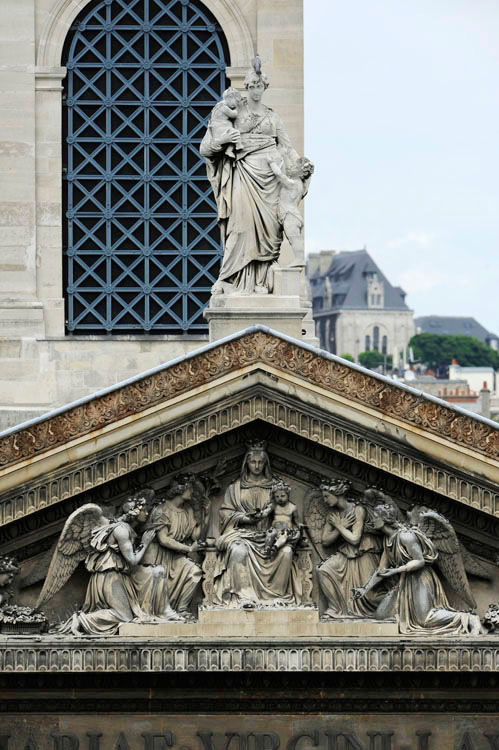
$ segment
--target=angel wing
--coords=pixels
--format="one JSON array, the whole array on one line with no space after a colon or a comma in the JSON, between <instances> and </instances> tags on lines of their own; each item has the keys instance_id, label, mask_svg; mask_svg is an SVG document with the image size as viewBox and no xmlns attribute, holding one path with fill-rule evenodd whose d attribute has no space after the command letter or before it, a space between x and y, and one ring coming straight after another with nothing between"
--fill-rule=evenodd
<instances>
[{"instance_id":1,"label":"angel wing","mask_svg":"<svg viewBox=\"0 0 499 750\"><path fill-rule=\"evenodd\" d=\"M205 521L206 510L209 506L210 500L205 480L203 481L204 477L194 476L191 478L193 489L192 498L190 502L197 523L203 525Z\"/></svg>"},{"instance_id":2,"label":"angel wing","mask_svg":"<svg viewBox=\"0 0 499 750\"><path fill-rule=\"evenodd\" d=\"M103 515L102 510L97 504L88 503L76 510L67 518L54 552L45 581L37 601L36 608L40 607L57 593L69 579L80 562L84 560L90 550L90 541L92 530L109 522Z\"/></svg>"},{"instance_id":3,"label":"angel wing","mask_svg":"<svg viewBox=\"0 0 499 750\"><path fill-rule=\"evenodd\" d=\"M439 554L436 563L444 577L455 592L471 607L475 609L477 605L469 584L461 551L461 545L451 524L445 517L433 510L426 508L420 508L418 527L434 544Z\"/></svg>"},{"instance_id":4,"label":"angel wing","mask_svg":"<svg viewBox=\"0 0 499 750\"><path fill-rule=\"evenodd\" d=\"M461 543L460 544L460 550L466 572L470 575L489 581L493 579L492 575L482 562Z\"/></svg>"},{"instance_id":5,"label":"angel wing","mask_svg":"<svg viewBox=\"0 0 499 750\"><path fill-rule=\"evenodd\" d=\"M321 545L322 541L322 533L328 511L328 505L324 502L322 491L318 488L310 488L306 494L304 500L304 519L309 531L310 536L315 545L322 549Z\"/></svg>"}]
</instances>

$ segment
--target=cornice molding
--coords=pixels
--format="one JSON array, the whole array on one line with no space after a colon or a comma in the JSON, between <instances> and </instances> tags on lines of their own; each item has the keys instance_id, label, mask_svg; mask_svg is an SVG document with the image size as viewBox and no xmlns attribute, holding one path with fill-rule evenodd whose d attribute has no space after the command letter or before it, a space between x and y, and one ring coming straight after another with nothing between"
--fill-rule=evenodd
<instances>
[{"instance_id":1,"label":"cornice molding","mask_svg":"<svg viewBox=\"0 0 499 750\"><path fill-rule=\"evenodd\" d=\"M457 411L451 407L345 364L320 352L264 331L253 331L238 338L226 340L202 352L173 363L156 372L112 390L49 418L5 435L0 441L0 469L35 457L75 439L83 437L179 395L212 382L227 374L262 363L363 406L369 407L379 413L380 418L393 417L411 426L493 459L499 458L499 428Z\"/></svg>"},{"instance_id":2,"label":"cornice molding","mask_svg":"<svg viewBox=\"0 0 499 750\"><path fill-rule=\"evenodd\" d=\"M499 672L499 637L486 637L475 639L461 637L445 639L395 637L366 639L336 639L328 644L323 637L311 639L252 640L247 639L229 642L205 639L197 642L191 639L188 644L180 638L172 642L113 637L109 639L38 636L38 640L15 637L0 638L0 673L45 672L55 673L80 672L180 672L203 671L271 672L280 671L353 672L422 672L460 672L464 671Z\"/></svg>"},{"instance_id":3,"label":"cornice molding","mask_svg":"<svg viewBox=\"0 0 499 750\"><path fill-rule=\"evenodd\" d=\"M197 412L194 419L190 411L172 423L103 451L98 456L94 454L44 475L37 481L30 481L3 494L0 506L0 526L5 525L104 484L218 436L259 420L333 450L455 501L492 515L499 505L499 498L490 484L448 467L433 464L429 458L412 456L409 448L405 453L399 445L390 445L390 439L383 435L369 436L356 426L338 418L327 418L317 409L272 390L269 386L257 385L249 388L242 400L237 396L228 397Z\"/></svg>"}]
</instances>

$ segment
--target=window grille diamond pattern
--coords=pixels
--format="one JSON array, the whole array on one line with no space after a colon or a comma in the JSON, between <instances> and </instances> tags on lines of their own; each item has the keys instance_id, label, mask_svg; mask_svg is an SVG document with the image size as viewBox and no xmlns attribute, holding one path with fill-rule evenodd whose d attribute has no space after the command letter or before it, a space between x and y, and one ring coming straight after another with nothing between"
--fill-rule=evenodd
<instances>
[{"instance_id":1,"label":"window grille diamond pattern","mask_svg":"<svg viewBox=\"0 0 499 750\"><path fill-rule=\"evenodd\" d=\"M219 270L221 251L215 204L198 149L212 108L225 88L226 42L215 20L202 4L193 0L98 0L80 14L66 44L63 63L67 68L63 114L65 209L64 260L68 332L75 334L132 333L174 334L204 332L207 327L202 315Z\"/></svg>"}]
</instances>

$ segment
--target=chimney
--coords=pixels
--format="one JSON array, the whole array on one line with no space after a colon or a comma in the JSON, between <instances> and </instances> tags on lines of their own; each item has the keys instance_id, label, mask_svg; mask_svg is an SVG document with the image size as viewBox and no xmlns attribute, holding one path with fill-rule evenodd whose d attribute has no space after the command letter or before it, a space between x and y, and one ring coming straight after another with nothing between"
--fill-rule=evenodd
<instances>
[{"instance_id":1,"label":"chimney","mask_svg":"<svg viewBox=\"0 0 499 750\"><path fill-rule=\"evenodd\" d=\"M319 267L321 275L326 273L329 269L331 265L333 255L337 252L333 250L324 250L320 252L319 259Z\"/></svg>"},{"instance_id":2,"label":"chimney","mask_svg":"<svg viewBox=\"0 0 499 750\"><path fill-rule=\"evenodd\" d=\"M307 276L310 277L316 272L319 267L320 255L319 253L310 253L307 257Z\"/></svg>"},{"instance_id":3,"label":"chimney","mask_svg":"<svg viewBox=\"0 0 499 750\"><path fill-rule=\"evenodd\" d=\"M491 414L490 405L490 391L487 387L487 383L485 380L483 383L483 387L480 392L480 402L481 406L480 411L481 415L485 417L490 419Z\"/></svg>"}]
</instances>

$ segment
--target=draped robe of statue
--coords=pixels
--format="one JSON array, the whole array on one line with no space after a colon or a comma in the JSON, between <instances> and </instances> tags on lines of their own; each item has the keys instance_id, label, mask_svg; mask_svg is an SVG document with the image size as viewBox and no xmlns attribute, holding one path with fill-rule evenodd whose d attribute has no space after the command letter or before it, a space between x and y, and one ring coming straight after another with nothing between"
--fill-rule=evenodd
<instances>
[{"instance_id":1,"label":"draped robe of statue","mask_svg":"<svg viewBox=\"0 0 499 750\"><path fill-rule=\"evenodd\" d=\"M178 613L184 613L188 611L196 589L201 579L201 568L182 551L173 550L162 543L168 537L184 544L191 544L194 540L194 534L197 524L192 508L188 506L175 507L170 501L165 501L154 509L146 528L156 529L156 537L146 550L143 560L145 564L161 565L165 570L164 580L170 600L171 605ZM158 586L158 596L161 596L161 588Z\"/></svg>"},{"instance_id":2,"label":"draped robe of statue","mask_svg":"<svg viewBox=\"0 0 499 750\"><path fill-rule=\"evenodd\" d=\"M364 618L373 617L380 600L385 592L380 587L373 589L365 596L360 599L352 599L352 589L363 585L378 568L383 548L383 541L381 536L363 532L359 544L355 545L340 537L339 545L334 553L318 567L318 578L320 587L327 600L327 608L325 614L337 618ZM351 531L361 512L361 505L356 505L353 510L336 511L345 527Z\"/></svg>"},{"instance_id":3,"label":"draped robe of statue","mask_svg":"<svg viewBox=\"0 0 499 750\"><path fill-rule=\"evenodd\" d=\"M269 605L277 601L289 605L301 602L301 584L293 549L287 544L279 549L274 557L269 557L265 551L265 532L271 525L272 521L271 517L264 518L251 526L240 522L246 514L262 509L270 500L272 481L269 462L267 457L265 471L257 482L251 484L244 460L241 477L227 487L222 507L220 508L221 536L216 543L219 550L214 583L218 602L227 606L239 606L250 603L254 604Z\"/></svg>"},{"instance_id":4,"label":"draped robe of statue","mask_svg":"<svg viewBox=\"0 0 499 750\"><path fill-rule=\"evenodd\" d=\"M269 165L269 159L278 163L294 161L297 157L281 119L271 108L266 107L263 114L253 115L244 102L233 126L241 132L241 146L236 150L232 144L218 145L209 127L201 145L201 153L206 158L208 176L212 186L217 204L224 254L219 280L232 283L239 293L252 294L256 285L272 290L272 284L269 272L270 266L278 258L283 237L279 214L280 183Z\"/></svg>"},{"instance_id":5,"label":"draped robe of statue","mask_svg":"<svg viewBox=\"0 0 499 750\"><path fill-rule=\"evenodd\" d=\"M136 619L144 620L149 618L139 602L137 589L132 578L132 568L123 556L114 537L114 532L118 526L124 527L132 542L137 536L128 523L118 521L94 529L90 543L92 550L87 556L85 566L91 575L87 588L85 600L81 611L76 614L80 630L91 635L112 635L118 632L119 625ZM71 617L61 632L70 631Z\"/></svg>"},{"instance_id":6,"label":"draped robe of statue","mask_svg":"<svg viewBox=\"0 0 499 750\"><path fill-rule=\"evenodd\" d=\"M425 563L424 567L408 572L401 573L398 584L396 610L398 614L400 632L409 633L416 631L421 634L439 635L449 633L456 635L470 633L476 616L467 612L454 610L450 605L438 575L432 567L439 555L433 543L420 531L413 527L409 531L415 535L422 552ZM415 558L403 538L408 529L401 527L385 541L385 551L379 567L389 568L402 566Z\"/></svg>"}]
</instances>

